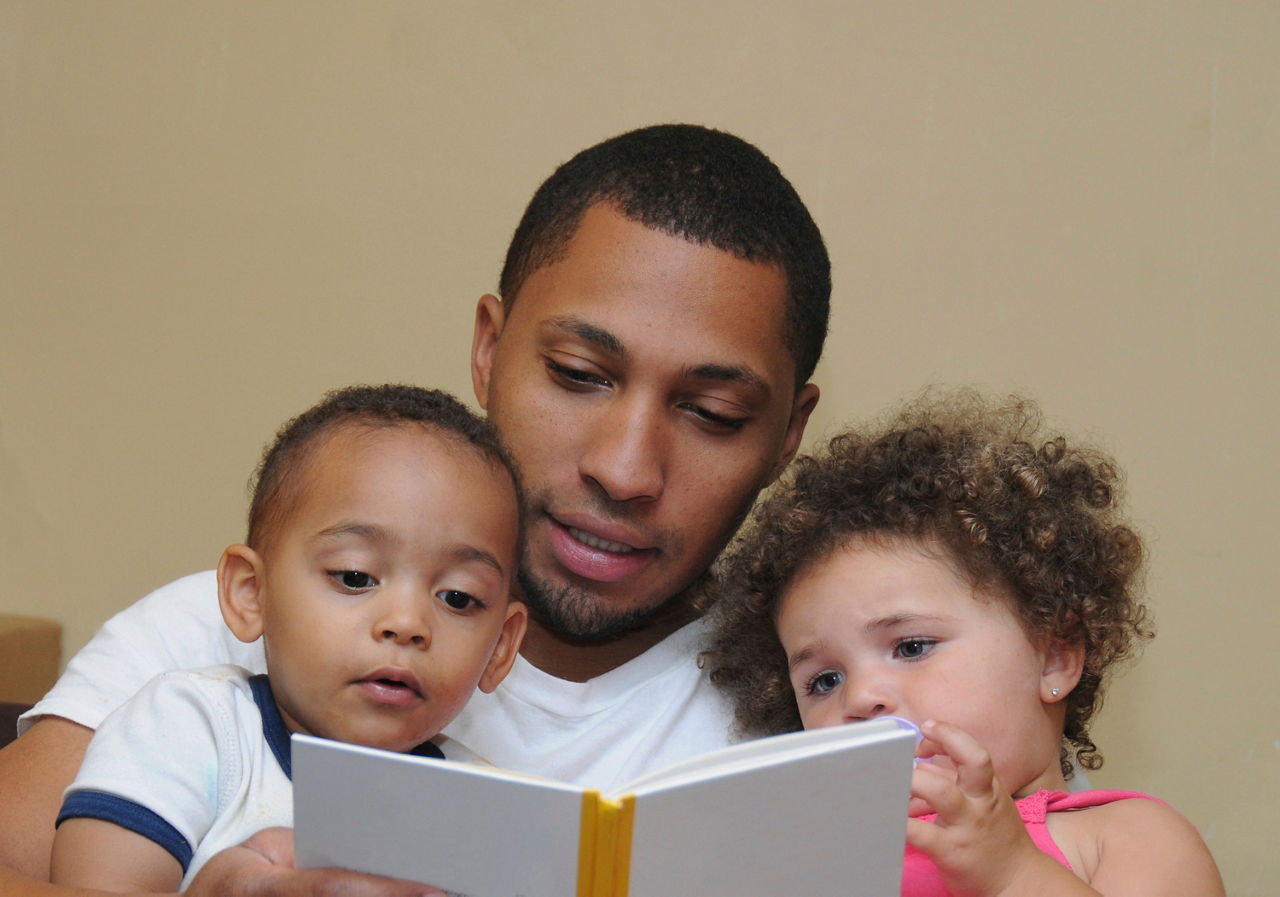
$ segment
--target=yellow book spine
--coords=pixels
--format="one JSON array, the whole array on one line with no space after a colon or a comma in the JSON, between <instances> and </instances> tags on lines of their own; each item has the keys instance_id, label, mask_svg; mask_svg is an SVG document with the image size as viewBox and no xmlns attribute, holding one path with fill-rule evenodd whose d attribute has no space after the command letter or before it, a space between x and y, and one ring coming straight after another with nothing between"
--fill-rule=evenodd
<instances>
[{"instance_id":1,"label":"yellow book spine","mask_svg":"<svg viewBox=\"0 0 1280 897\"><path fill-rule=\"evenodd\" d=\"M580 836L577 897L627 897L629 881L630 850L635 800L629 795L618 801L606 800L598 791L586 790L583 794Z\"/></svg>"}]
</instances>

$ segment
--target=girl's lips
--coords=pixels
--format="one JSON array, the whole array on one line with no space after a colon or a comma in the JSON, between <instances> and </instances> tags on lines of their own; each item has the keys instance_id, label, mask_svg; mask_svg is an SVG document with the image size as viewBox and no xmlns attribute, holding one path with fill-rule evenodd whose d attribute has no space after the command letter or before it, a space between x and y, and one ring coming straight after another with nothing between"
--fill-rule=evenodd
<instances>
[{"instance_id":1,"label":"girl's lips","mask_svg":"<svg viewBox=\"0 0 1280 897\"><path fill-rule=\"evenodd\" d=\"M551 547L558 562L571 573L580 577L598 582L616 582L634 575L647 565L656 553L654 548L637 548L624 542L577 527L572 527L550 519Z\"/></svg>"}]
</instances>

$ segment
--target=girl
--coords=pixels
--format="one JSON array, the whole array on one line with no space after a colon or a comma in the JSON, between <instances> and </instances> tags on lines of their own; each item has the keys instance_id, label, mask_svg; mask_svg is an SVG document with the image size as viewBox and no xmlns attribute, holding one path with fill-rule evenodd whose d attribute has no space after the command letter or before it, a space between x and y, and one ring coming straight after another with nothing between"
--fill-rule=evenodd
<instances>
[{"instance_id":1,"label":"girl","mask_svg":"<svg viewBox=\"0 0 1280 897\"><path fill-rule=\"evenodd\" d=\"M1205 844L1189 822L1162 802L1135 793L1099 791L1066 794L1074 764L1095 770L1103 761L1088 732L1108 670L1150 634L1136 590L1143 552L1139 537L1117 517L1117 471L1110 459L1039 434L1039 415L1033 403L1016 399L995 409L971 392L917 401L877 435L838 435L821 454L798 461L784 484L763 504L724 570L725 593L715 607L716 635L706 658L715 682L731 694L743 734L766 734L894 715L916 724L924 735L913 777L903 895L1222 895L1224 886Z\"/></svg>"}]
</instances>

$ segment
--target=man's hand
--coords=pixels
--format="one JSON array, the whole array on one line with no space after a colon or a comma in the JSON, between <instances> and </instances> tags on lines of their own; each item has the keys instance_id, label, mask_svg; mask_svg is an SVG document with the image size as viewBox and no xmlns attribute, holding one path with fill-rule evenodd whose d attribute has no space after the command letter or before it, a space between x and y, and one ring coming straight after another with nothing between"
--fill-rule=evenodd
<instances>
[{"instance_id":1,"label":"man's hand","mask_svg":"<svg viewBox=\"0 0 1280 897\"><path fill-rule=\"evenodd\" d=\"M241 845L220 852L203 867L185 892L192 897L324 897L445 897L444 892L428 886L336 869L295 870L292 829L274 828L260 832Z\"/></svg>"}]
</instances>

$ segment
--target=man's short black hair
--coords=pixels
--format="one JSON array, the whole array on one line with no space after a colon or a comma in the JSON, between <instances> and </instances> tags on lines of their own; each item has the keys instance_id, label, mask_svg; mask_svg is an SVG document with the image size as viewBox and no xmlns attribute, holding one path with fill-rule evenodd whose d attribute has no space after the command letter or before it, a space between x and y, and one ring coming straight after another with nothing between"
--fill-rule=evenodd
<instances>
[{"instance_id":1,"label":"man's short black hair","mask_svg":"<svg viewBox=\"0 0 1280 897\"><path fill-rule=\"evenodd\" d=\"M588 207L605 201L631 220L691 242L712 246L748 261L778 265L786 275L789 295L783 336L796 364L796 389L809 380L820 358L828 324L831 285L829 260L821 234L798 195L776 165L754 146L731 134L696 125L666 124L630 131L582 151L561 166L534 194L513 236L499 283L500 296L510 306L530 274L562 257Z\"/></svg>"}]
</instances>

